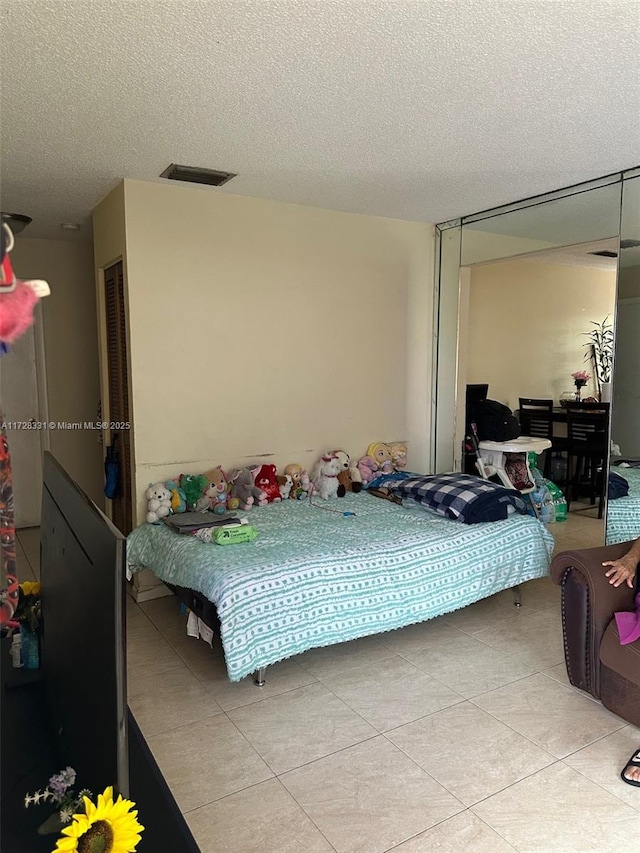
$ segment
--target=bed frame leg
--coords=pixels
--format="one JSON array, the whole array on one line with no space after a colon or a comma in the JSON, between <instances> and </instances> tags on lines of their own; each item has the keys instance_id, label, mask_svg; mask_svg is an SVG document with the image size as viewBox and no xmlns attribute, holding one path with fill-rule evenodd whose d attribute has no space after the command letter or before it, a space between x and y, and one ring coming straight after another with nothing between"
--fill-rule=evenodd
<instances>
[{"instance_id":1,"label":"bed frame leg","mask_svg":"<svg viewBox=\"0 0 640 853\"><path fill-rule=\"evenodd\" d=\"M265 678L266 666L258 669L254 679L254 684L259 687L263 687L265 684Z\"/></svg>"},{"instance_id":2,"label":"bed frame leg","mask_svg":"<svg viewBox=\"0 0 640 853\"><path fill-rule=\"evenodd\" d=\"M522 603L521 596L521 590L519 585L515 585L512 589L514 597L514 605L516 608L520 608Z\"/></svg>"}]
</instances>

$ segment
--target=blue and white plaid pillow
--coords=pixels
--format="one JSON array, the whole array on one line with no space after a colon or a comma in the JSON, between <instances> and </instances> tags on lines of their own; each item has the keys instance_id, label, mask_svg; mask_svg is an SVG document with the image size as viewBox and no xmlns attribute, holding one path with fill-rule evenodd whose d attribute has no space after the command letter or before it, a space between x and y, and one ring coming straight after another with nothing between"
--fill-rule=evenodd
<instances>
[{"instance_id":1,"label":"blue and white plaid pillow","mask_svg":"<svg viewBox=\"0 0 640 853\"><path fill-rule=\"evenodd\" d=\"M468 524L501 520L505 520L509 513L516 511L523 514L528 514L524 500L518 491L471 475L456 473L448 473L439 475L415 477L385 484L392 493L404 499L409 498L442 516Z\"/></svg>"}]
</instances>

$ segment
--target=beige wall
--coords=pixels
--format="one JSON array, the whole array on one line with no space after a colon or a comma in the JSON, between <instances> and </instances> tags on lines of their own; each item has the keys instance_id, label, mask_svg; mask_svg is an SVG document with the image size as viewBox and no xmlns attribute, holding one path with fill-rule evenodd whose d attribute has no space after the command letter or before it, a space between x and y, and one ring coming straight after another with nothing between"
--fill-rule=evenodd
<instances>
[{"instance_id":1,"label":"beige wall","mask_svg":"<svg viewBox=\"0 0 640 853\"><path fill-rule=\"evenodd\" d=\"M127 240L104 240L98 233L117 213L122 186L101 203L95 222L97 266L110 253L126 254L138 510L145 508L142 493L149 483L185 472L199 472L219 463L230 467L262 459L280 466L296 461L310 467L324 449L341 446L358 458L372 440L409 440L411 466L424 468L427 464L433 282L433 229L430 225L347 214L229 195L205 189L126 180L123 185Z\"/></svg>"},{"instance_id":2,"label":"beige wall","mask_svg":"<svg viewBox=\"0 0 640 853\"><path fill-rule=\"evenodd\" d=\"M100 397L99 382L96 307L92 247L90 243L71 242L17 237L12 256L12 263L20 277L46 279L50 284L51 294L42 301L42 308L46 363L46 382L50 420L57 422L76 422L95 421ZM51 451L70 474L100 507L104 505L103 490L102 448L98 442L99 433L89 430L50 430Z\"/></svg>"},{"instance_id":3,"label":"beige wall","mask_svg":"<svg viewBox=\"0 0 640 853\"><path fill-rule=\"evenodd\" d=\"M593 375L591 365L583 361L587 339L582 335L592 328L591 321L600 321L614 312L616 273L583 267L554 265L525 261L514 261L472 267L469 301L468 358L466 375L468 383L489 382L489 397L516 409L519 397L553 398L557 405L560 393L574 389L571 373L583 369ZM594 393L593 379L584 392Z\"/></svg>"}]
</instances>

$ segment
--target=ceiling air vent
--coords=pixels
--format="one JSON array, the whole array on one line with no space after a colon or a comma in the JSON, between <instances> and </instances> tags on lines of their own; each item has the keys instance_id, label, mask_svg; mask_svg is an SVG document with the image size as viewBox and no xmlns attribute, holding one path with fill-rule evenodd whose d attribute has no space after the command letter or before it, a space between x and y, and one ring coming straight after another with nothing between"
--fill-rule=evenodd
<instances>
[{"instance_id":1,"label":"ceiling air vent","mask_svg":"<svg viewBox=\"0 0 640 853\"><path fill-rule=\"evenodd\" d=\"M234 173L227 172L210 169L174 164L171 164L160 175L160 177L172 180L194 183L212 186L221 186L237 175Z\"/></svg>"}]
</instances>

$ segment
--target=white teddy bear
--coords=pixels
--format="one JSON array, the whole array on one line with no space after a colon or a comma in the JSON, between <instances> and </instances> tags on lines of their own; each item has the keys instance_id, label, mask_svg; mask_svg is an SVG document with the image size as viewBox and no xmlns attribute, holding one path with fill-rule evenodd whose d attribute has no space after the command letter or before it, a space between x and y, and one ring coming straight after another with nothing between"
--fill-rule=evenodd
<instances>
[{"instance_id":1,"label":"white teddy bear","mask_svg":"<svg viewBox=\"0 0 640 853\"><path fill-rule=\"evenodd\" d=\"M146 492L146 498L148 502L148 511L146 517L147 523L154 523L169 515L171 511L171 492L166 487L164 483L160 482L155 484L150 485Z\"/></svg>"}]
</instances>

